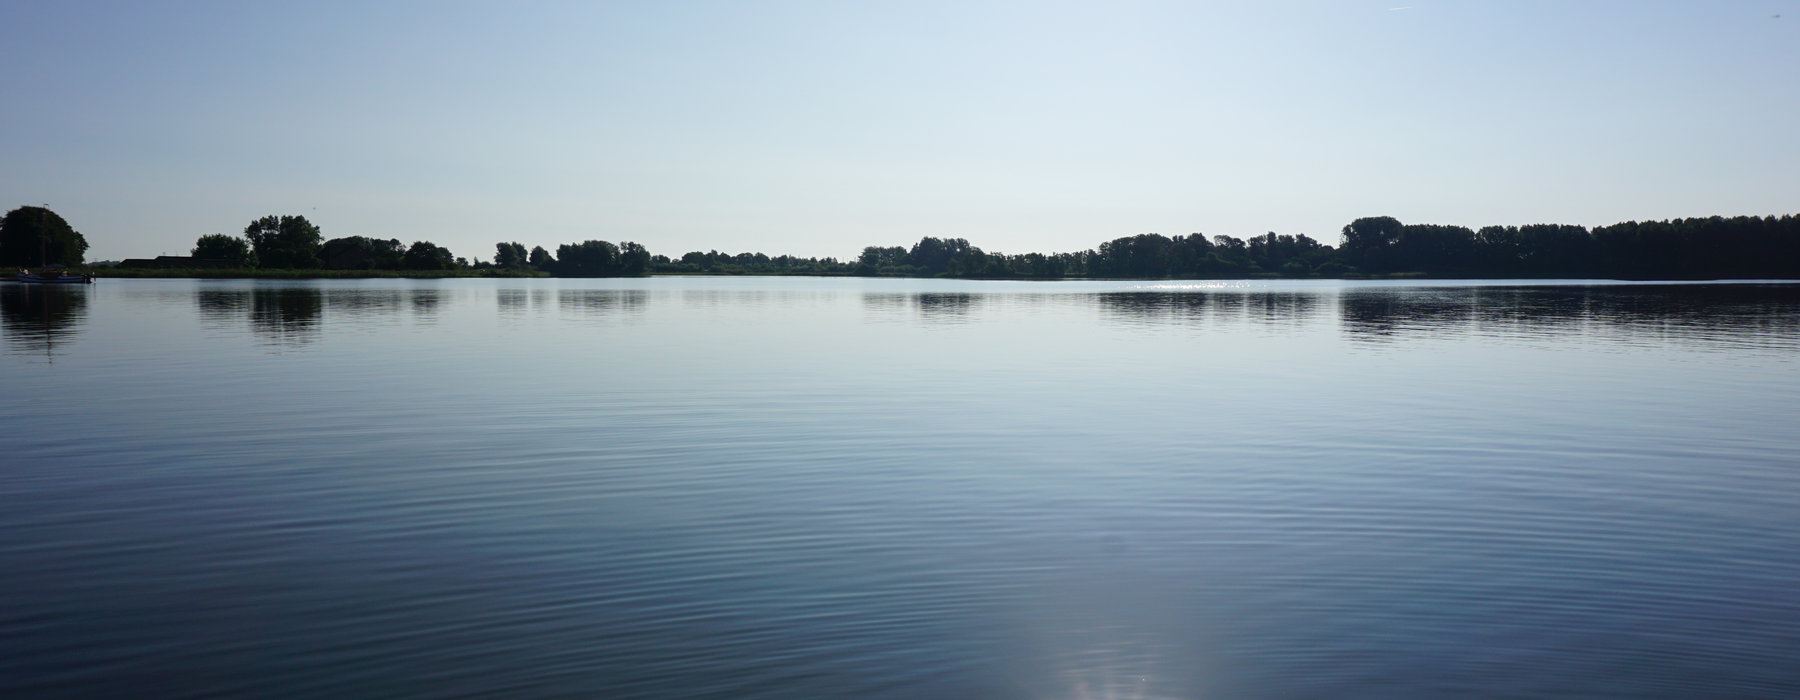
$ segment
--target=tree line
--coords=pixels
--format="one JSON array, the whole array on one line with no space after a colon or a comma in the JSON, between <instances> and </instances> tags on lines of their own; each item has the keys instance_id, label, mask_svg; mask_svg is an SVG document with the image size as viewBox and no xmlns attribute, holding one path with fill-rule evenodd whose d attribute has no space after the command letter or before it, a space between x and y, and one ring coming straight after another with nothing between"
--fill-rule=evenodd
<instances>
[{"instance_id":1,"label":"tree line","mask_svg":"<svg viewBox=\"0 0 1800 700\"><path fill-rule=\"evenodd\" d=\"M466 260L457 258L447 249L428 241L416 241L407 247L397 239L380 239L361 236L350 236L325 240L319 227L300 215L270 215L254 220L246 226L241 237L222 234L203 235L197 239L191 253L195 261L211 265L245 269L318 270L451 270L469 266Z\"/></svg>"},{"instance_id":2,"label":"tree line","mask_svg":"<svg viewBox=\"0 0 1800 700\"><path fill-rule=\"evenodd\" d=\"M988 279L1313 277L1320 278L1403 275L1430 277L1675 279L1754 278L1800 278L1800 216L1694 218L1622 223L1590 229L1575 225L1488 226L1475 230L1460 226L1403 223L1392 217L1361 217L1342 228L1339 246L1326 245L1308 236L1270 233L1245 239L1227 236L1141 234L1117 238L1079 252L1009 254L984 251L961 238L924 237L910 247L867 246L855 260L773 257L760 254L688 253L678 260L654 256L651 271L669 273L786 274L984 278Z\"/></svg>"},{"instance_id":3,"label":"tree line","mask_svg":"<svg viewBox=\"0 0 1800 700\"><path fill-rule=\"evenodd\" d=\"M241 237L219 234L200 236L191 252L195 260L247 269L318 270L403 270L422 271L489 270L548 273L567 277L629 276L646 274L651 257L645 247L629 241L617 245L600 239L561 245L554 256L540 246L528 252L517 242L498 243L493 263L454 256L451 251L430 241L416 241L405 247L399 240L349 236L325 240L318 226L298 215L270 216L251 221Z\"/></svg>"},{"instance_id":4,"label":"tree line","mask_svg":"<svg viewBox=\"0 0 1800 700\"><path fill-rule=\"evenodd\" d=\"M1344 228L1340 257L1346 265L1371 273L1416 272L1435 277L1480 276L1535 278L1704 279L1715 278L1800 278L1800 216L1690 218L1643 222L1631 221L1591 229L1570 225L1488 226L1475 231L1461 226L1405 225L1389 216L1358 219Z\"/></svg>"},{"instance_id":5,"label":"tree line","mask_svg":"<svg viewBox=\"0 0 1800 700\"><path fill-rule=\"evenodd\" d=\"M1343 277L1401 275L1441 277L1680 279L1745 278L1800 278L1800 218L1793 215L1690 218L1616 224L1593 228L1556 224L1473 228L1434 224L1406 224L1387 216L1358 218L1342 228L1337 247L1306 236L1270 233L1245 239L1229 236L1141 234L1116 238L1083 252L1010 254L985 251L962 238L923 237L911 246L868 246L853 260L695 250L676 258L653 254L639 243L592 240L559 245L555 252L514 242L497 242L493 262L469 261L432 242L350 236L325 240L318 226L297 215L260 217L246 226L242 236L201 235L191 252L197 261L246 269L311 270L478 270L576 277L629 276L657 273L945 277L1006 279L1119 278ZM81 264L87 245L85 239L49 208L26 206L10 211L0 223L0 265Z\"/></svg>"}]
</instances>

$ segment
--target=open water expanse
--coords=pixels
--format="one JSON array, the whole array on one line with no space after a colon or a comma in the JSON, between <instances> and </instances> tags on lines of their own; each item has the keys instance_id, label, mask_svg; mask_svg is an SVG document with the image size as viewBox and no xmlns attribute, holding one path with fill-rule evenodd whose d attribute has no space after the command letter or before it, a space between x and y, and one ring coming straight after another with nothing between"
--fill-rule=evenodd
<instances>
[{"instance_id":1,"label":"open water expanse","mask_svg":"<svg viewBox=\"0 0 1800 700\"><path fill-rule=\"evenodd\" d=\"M79 288L0 286L0 692L13 697L165 697L1000 698L1797 697L1800 689L1800 285L1439 282L997 282L776 278L654 278L625 280L110 281Z\"/></svg>"}]
</instances>

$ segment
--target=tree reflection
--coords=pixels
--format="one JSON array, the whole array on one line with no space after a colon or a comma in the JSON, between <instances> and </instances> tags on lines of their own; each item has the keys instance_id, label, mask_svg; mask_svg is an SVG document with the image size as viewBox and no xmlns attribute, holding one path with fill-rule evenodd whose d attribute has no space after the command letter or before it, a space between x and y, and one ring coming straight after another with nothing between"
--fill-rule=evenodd
<instances>
[{"instance_id":1,"label":"tree reflection","mask_svg":"<svg viewBox=\"0 0 1800 700\"><path fill-rule=\"evenodd\" d=\"M67 344L75 338L85 320L89 290L82 288L20 284L0 285L0 317L4 318L4 329L9 345L16 354L42 354L49 360L54 361L58 343Z\"/></svg>"},{"instance_id":2,"label":"tree reflection","mask_svg":"<svg viewBox=\"0 0 1800 700\"><path fill-rule=\"evenodd\" d=\"M394 289L335 289L322 292L325 307L334 319L373 321L385 321L397 314L408 300L402 290Z\"/></svg>"},{"instance_id":3,"label":"tree reflection","mask_svg":"<svg viewBox=\"0 0 1800 700\"><path fill-rule=\"evenodd\" d=\"M530 294L527 290L515 288L501 288L496 291L496 306L498 311L503 317L514 318L521 316L528 310Z\"/></svg>"},{"instance_id":4,"label":"tree reflection","mask_svg":"<svg viewBox=\"0 0 1800 700\"><path fill-rule=\"evenodd\" d=\"M1474 320L1473 295L1467 290L1377 290L1348 290L1339 297L1342 327L1353 336L1362 336L1366 339L1378 339L1402 333L1425 334L1462 327Z\"/></svg>"},{"instance_id":5,"label":"tree reflection","mask_svg":"<svg viewBox=\"0 0 1800 700\"><path fill-rule=\"evenodd\" d=\"M240 289L201 289L195 293L194 297L199 315L203 323L209 326L221 326L238 323L247 315L250 302L250 291Z\"/></svg>"},{"instance_id":6,"label":"tree reflection","mask_svg":"<svg viewBox=\"0 0 1800 700\"><path fill-rule=\"evenodd\" d=\"M297 345L315 342L320 328L320 318L324 303L324 296L319 290L311 288L289 288L267 289L258 288L250 292L250 322L252 330L265 340L278 345Z\"/></svg>"},{"instance_id":7,"label":"tree reflection","mask_svg":"<svg viewBox=\"0 0 1800 700\"><path fill-rule=\"evenodd\" d=\"M1379 343L1470 335L1512 339L1587 334L1630 343L1694 343L1792 347L1800 335L1800 284L1622 284L1570 286L1442 286L1349 287L1308 291L1255 292L1210 290L1100 293L1091 298L1114 321L1151 328L1175 323L1208 325L1242 323L1273 329L1298 329L1319 322L1329 323L1334 299L1339 330L1355 342Z\"/></svg>"},{"instance_id":8,"label":"tree reflection","mask_svg":"<svg viewBox=\"0 0 1800 700\"><path fill-rule=\"evenodd\" d=\"M648 299L647 291L639 290L596 289L565 289L558 292L558 306L564 314L593 317L614 317L634 315L643 311Z\"/></svg>"},{"instance_id":9,"label":"tree reflection","mask_svg":"<svg viewBox=\"0 0 1800 700\"><path fill-rule=\"evenodd\" d=\"M1249 322L1261 325L1296 327L1304 325L1323 312L1318 293L1303 292L1183 291L1179 292L1122 292L1096 294L1094 298L1102 310L1119 320L1136 324L1161 324L1169 322L1194 323Z\"/></svg>"},{"instance_id":10,"label":"tree reflection","mask_svg":"<svg viewBox=\"0 0 1800 700\"><path fill-rule=\"evenodd\" d=\"M969 315L983 303L983 295L964 293L920 293L913 297L920 317L928 323L961 323L969 321Z\"/></svg>"},{"instance_id":11,"label":"tree reflection","mask_svg":"<svg viewBox=\"0 0 1800 700\"><path fill-rule=\"evenodd\" d=\"M411 290L410 299L411 308L414 316L423 322L434 323L437 319L440 305L445 297L441 290L434 288L430 289L417 289Z\"/></svg>"},{"instance_id":12,"label":"tree reflection","mask_svg":"<svg viewBox=\"0 0 1800 700\"><path fill-rule=\"evenodd\" d=\"M305 286L257 286L248 288L203 289L193 294L200 318L209 327L236 326L245 323L258 338L274 345L301 345L315 342L324 326L324 318L328 313L334 323L366 326L390 323L407 310L424 323L434 321L442 303L449 297L436 289L362 288L336 289Z\"/></svg>"},{"instance_id":13,"label":"tree reflection","mask_svg":"<svg viewBox=\"0 0 1800 700\"><path fill-rule=\"evenodd\" d=\"M865 309L872 311L884 313L904 309L909 304L911 296L903 293L890 293L868 292L861 295L861 301Z\"/></svg>"},{"instance_id":14,"label":"tree reflection","mask_svg":"<svg viewBox=\"0 0 1800 700\"><path fill-rule=\"evenodd\" d=\"M1487 287L1379 288L1348 290L1339 296L1341 327L1352 340L1378 342L1472 334L1515 337L1592 333L1633 342L1701 342L1711 344L1792 345L1800 326L1800 285L1714 284L1706 285L1603 285L1576 287Z\"/></svg>"}]
</instances>

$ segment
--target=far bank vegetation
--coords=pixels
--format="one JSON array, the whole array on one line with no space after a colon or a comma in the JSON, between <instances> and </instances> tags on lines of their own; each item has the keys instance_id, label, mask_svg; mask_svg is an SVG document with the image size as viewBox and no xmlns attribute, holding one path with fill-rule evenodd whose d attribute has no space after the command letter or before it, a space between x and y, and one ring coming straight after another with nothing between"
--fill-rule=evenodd
<instances>
[{"instance_id":1,"label":"far bank vegetation","mask_svg":"<svg viewBox=\"0 0 1800 700\"><path fill-rule=\"evenodd\" d=\"M657 274L871 276L1001 279L1123 278L1339 278L1380 277L1568 279L1800 279L1800 218L1793 215L1694 218L1622 223L1594 228L1556 224L1482 227L1403 223L1392 217L1361 217L1342 227L1336 247L1303 235L1269 233L1247 238L1193 233L1177 236L1149 233L1117 238L1080 252L1011 254L985 251L963 238L923 237L910 246L868 246L853 260L695 250L675 258L653 254L638 243L592 240L558 245L554 251L513 241L496 243L492 262L463 258L432 242L353 236L325 239L319 227L298 215L270 216L251 221L240 236L213 234L199 237L190 255L124 261L105 273L114 276L201 277L405 277L504 276L609 277ZM86 242L55 214L39 207L23 207L8 214L0 233L0 257L23 262L36 250L55 250L79 266Z\"/></svg>"}]
</instances>

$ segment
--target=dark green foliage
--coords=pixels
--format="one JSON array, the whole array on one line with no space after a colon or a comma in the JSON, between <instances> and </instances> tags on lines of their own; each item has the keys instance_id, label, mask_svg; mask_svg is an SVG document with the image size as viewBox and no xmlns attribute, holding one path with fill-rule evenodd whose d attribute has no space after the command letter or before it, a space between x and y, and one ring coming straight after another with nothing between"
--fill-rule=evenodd
<instances>
[{"instance_id":1,"label":"dark green foliage","mask_svg":"<svg viewBox=\"0 0 1800 700\"><path fill-rule=\"evenodd\" d=\"M1114 278L1349 277L1380 276L1439 277L1699 279L1714 278L1800 278L1800 220L1792 216L1677 219L1657 222L1627 222L1590 230L1572 225L1487 226L1475 231L1461 226L1403 223L1391 216L1357 218L1343 228L1341 245L1335 249L1307 236L1269 233L1244 239L1195 233L1170 238L1154 232L1118 238L1079 252L1009 254L985 251L960 238L924 237L911 246L866 246L855 260L694 251L675 259L653 254L638 243L591 240L559 246L555 257L541 245L527 249L519 242L496 243L495 264L476 263L473 273L506 276L546 273L574 277L636 276L651 273L798 275L923 276L997 279ZM202 237L195 247L196 258L243 256L280 270L406 270L410 274L470 270L468 262L425 240L402 251L399 241L352 236L318 244L318 229L300 216L270 217L253 222L245 234L256 255L244 251L245 240L219 235ZM53 230L51 235L85 244L60 218L39 207L25 207L8 214L0 249L16 256L21 246L46 239L17 231ZM14 257L11 264L37 264L28 250L24 261Z\"/></svg>"},{"instance_id":2,"label":"dark green foliage","mask_svg":"<svg viewBox=\"0 0 1800 700\"><path fill-rule=\"evenodd\" d=\"M607 276L615 267L619 251L616 245L606 241L596 240L590 240L577 244L563 244L559 246L556 254L557 264L554 271L560 276L583 277Z\"/></svg>"},{"instance_id":3,"label":"dark green foliage","mask_svg":"<svg viewBox=\"0 0 1800 700\"><path fill-rule=\"evenodd\" d=\"M1173 274L1188 275L1197 275L1204 274L1214 267L1213 244L1205 235L1198 233L1191 233L1186 236L1171 238L1170 253L1170 266Z\"/></svg>"},{"instance_id":4,"label":"dark green foliage","mask_svg":"<svg viewBox=\"0 0 1800 700\"><path fill-rule=\"evenodd\" d=\"M1458 226L1402 225L1390 217L1360 219L1345 228L1343 260L1365 273L1417 273L1433 276L1474 276L1548 278L1699 279L1730 278L1800 278L1800 226L1793 216L1678 219L1652 222L1627 222L1588 230L1581 226L1542 224L1514 227L1489 226L1474 232Z\"/></svg>"},{"instance_id":5,"label":"dark green foliage","mask_svg":"<svg viewBox=\"0 0 1800 700\"><path fill-rule=\"evenodd\" d=\"M1341 262L1355 267L1374 271L1386 269L1389 249L1398 241L1402 225L1395 217L1361 217L1342 228Z\"/></svg>"},{"instance_id":6,"label":"dark green foliage","mask_svg":"<svg viewBox=\"0 0 1800 700\"><path fill-rule=\"evenodd\" d=\"M866 276L885 275L909 275L915 272L908 261L908 252L906 248L897 246L887 247L870 246L864 248L852 269L853 274Z\"/></svg>"},{"instance_id":7,"label":"dark green foliage","mask_svg":"<svg viewBox=\"0 0 1800 700\"><path fill-rule=\"evenodd\" d=\"M1406 225L1401 228L1399 237L1387 250L1387 267L1393 271L1417 271L1439 276L1467 275L1473 268L1475 257L1475 233L1466 227L1439 225Z\"/></svg>"},{"instance_id":8,"label":"dark green foliage","mask_svg":"<svg viewBox=\"0 0 1800 700\"><path fill-rule=\"evenodd\" d=\"M257 260L248 241L242 238L221 234L212 234L199 237L191 251L192 257L199 261L213 262L235 268L254 268L257 264Z\"/></svg>"},{"instance_id":9,"label":"dark green foliage","mask_svg":"<svg viewBox=\"0 0 1800 700\"><path fill-rule=\"evenodd\" d=\"M1640 279L1800 277L1800 219L1790 216L1779 217L1689 218L1658 222L1629 222L1593 229L1591 245L1595 256L1609 276Z\"/></svg>"},{"instance_id":10,"label":"dark green foliage","mask_svg":"<svg viewBox=\"0 0 1800 700\"><path fill-rule=\"evenodd\" d=\"M980 254L980 250L970 245L968 241L962 238L940 239L933 237L924 237L909 250L907 262L926 275L942 275L950 271L952 263L972 254Z\"/></svg>"},{"instance_id":11,"label":"dark green foliage","mask_svg":"<svg viewBox=\"0 0 1800 700\"><path fill-rule=\"evenodd\" d=\"M257 258L262 267L284 269L317 269L320 265L319 255L322 247L322 238L319 228L298 215L284 216L266 216L252 222L245 228L244 235L254 247Z\"/></svg>"},{"instance_id":12,"label":"dark green foliage","mask_svg":"<svg viewBox=\"0 0 1800 700\"><path fill-rule=\"evenodd\" d=\"M761 275L786 275L837 276L850 274L854 265L845 265L832 258L801 258L785 255L772 257L762 253L744 253L735 255L712 251L704 252L695 251L684 254L680 259L671 260L661 256L652 256L649 268L650 272L669 273L698 273L732 275L748 274Z\"/></svg>"},{"instance_id":13,"label":"dark green foliage","mask_svg":"<svg viewBox=\"0 0 1800 700\"><path fill-rule=\"evenodd\" d=\"M34 267L48 264L79 265L83 263L88 244L84 237L73 229L62 217L45 207L23 206L8 212L0 223L0 266Z\"/></svg>"},{"instance_id":14,"label":"dark green foliage","mask_svg":"<svg viewBox=\"0 0 1800 700\"><path fill-rule=\"evenodd\" d=\"M1099 276L1112 277L1162 278L1170 275L1174 240L1160 234L1151 233L1119 238L1100 244L1093 261L1093 273Z\"/></svg>"},{"instance_id":15,"label":"dark green foliage","mask_svg":"<svg viewBox=\"0 0 1800 700\"><path fill-rule=\"evenodd\" d=\"M1203 278L1268 273L1299 277L1310 276L1314 267L1331 258L1332 249L1304 235L1296 236L1271 233L1246 240L1224 235L1213 236L1210 240L1202 234L1193 233L1186 236L1171 238L1156 234L1142 234L1106 242L1087 255L1087 275L1098 277L1133 278L1194 277Z\"/></svg>"},{"instance_id":16,"label":"dark green foliage","mask_svg":"<svg viewBox=\"0 0 1800 700\"><path fill-rule=\"evenodd\" d=\"M619 245L603 240L590 240L575 244L559 245L552 271L559 276L582 277L633 276L645 274L649 271L651 256L643 246L632 242L625 242Z\"/></svg>"},{"instance_id":17,"label":"dark green foliage","mask_svg":"<svg viewBox=\"0 0 1800 700\"><path fill-rule=\"evenodd\" d=\"M529 255L524 247L519 242L502 242L496 244L496 254L494 260L494 266L509 269L523 269L530 266Z\"/></svg>"},{"instance_id":18,"label":"dark green foliage","mask_svg":"<svg viewBox=\"0 0 1800 700\"><path fill-rule=\"evenodd\" d=\"M1254 237L1247 241L1246 250L1252 264L1261 270L1291 277L1302 277L1310 275L1316 267L1327 262L1333 251L1304 234L1296 236L1270 232L1262 236Z\"/></svg>"},{"instance_id":19,"label":"dark green foliage","mask_svg":"<svg viewBox=\"0 0 1800 700\"><path fill-rule=\"evenodd\" d=\"M541 271L550 271L555 264L555 260L547 250L541 246L534 246L529 254L528 263L531 268Z\"/></svg>"},{"instance_id":20,"label":"dark green foliage","mask_svg":"<svg viewBox=\"0 0 1800 700\"><path fill-rule=\"evenodd\" d=\"M634 242L626 241L620 244L618 267L620 274L633 276L647 273L652 257L645 247Z\"/></svg>"},{"instance_id":21,"label":"dark green foliage","mask_svg":"<svg viewBox=\"0 0 1800 700\"><path fill-rule=\"evenodd\" d=\"M409 270L450 270L457 269L457 262L449 250L427 241L417 241L412 244L403 255L402 264L403 268Z\"/></svg>"},{"instance_id":22,"label":"dark green foliage","mask_svg":"<svg viewBox=\"0 0 1800 700\"><path fill-rule=\"evenodd\" d=\"M1488 226L1476 231L1474 238L1475 260L1474 267L1485 275L1501 277L1573 277L1590 276L1597 263L1595 242L1583 226L1538 224L1519 227Z\"/></svg>"},{"instance_id":23,"label":"dark green foliage","mask_svg":"<svg viewBox=\"0 0 1800 700\"><path fill-rule=\"evenodd\" d=\"M867 246L854 261L745 253L689 252L676 259L652 254L641 245L593 240L559 246L555 258L540 245L524 255L526 266L564 276L590 277L672 273L804 275L921 276L999 279L1051 279L1069 277L1174 278L1411 276L1415 277L1614 278L1800 278L1800 220L1791 216L1683 219L1661 222L1628 222L1591 231L1574 225L1487 226L1477 231L1462 226L1404 223L1386 216L1359 218L1344 227L1342 246L1334 248L1305 235L1267 233L1245 239L1192 233L1174 238L1152 233L1117 238L1085 252L1009 254L985 251L960 238L923 237L912 246ZM515 242L496 246L496 270L516 265L524 246Z\"/></svg>"},{"instance_id":24,"label":"dark green foliage","mask_svg":"<svg viewBox=\"0 0 1800 700\"><path fill-rule=\"evenodd\" d=\"M405 252L399 239L380 240L361 236L351 236L329 240L324 243L321 254L323 268L334 270L393 270L404 269L404 259Z\"/></svg>"}]
</instances>

